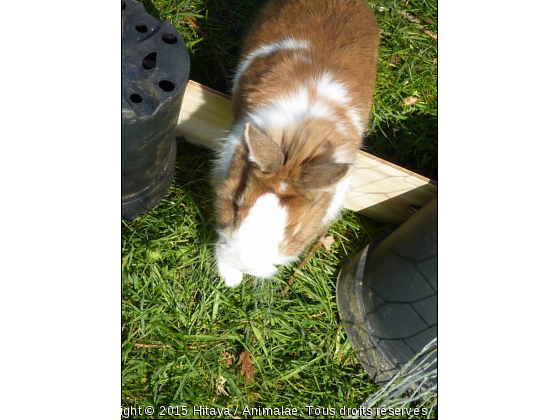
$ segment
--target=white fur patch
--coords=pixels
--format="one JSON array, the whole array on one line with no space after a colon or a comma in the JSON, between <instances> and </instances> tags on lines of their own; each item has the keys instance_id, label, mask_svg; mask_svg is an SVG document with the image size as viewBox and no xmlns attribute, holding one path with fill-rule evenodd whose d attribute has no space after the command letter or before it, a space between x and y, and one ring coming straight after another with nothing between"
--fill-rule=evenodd
<instances>
[{"instance_id":1,"label":"white fur patch","mask_svg":"<svg viewBox=\"0 0 560 420\"><path fill-rule=\"evenodd\" d=\"M347 114L350 119L351 120L353 125L361 136L364 130L363 124L360 117L354 109L347 109Z\"/></svg>"},{"instance_id":2,"label":"white fur patch","mask_svg":"<svg viewBox=\"0 0 560 420\"><path fill-rule=\"evenodd\" d=\"M340 147L338 148L337 148L333 155L333 161L336 163L349 163L354 161L356 157L356 152L354 148L350 147Z\"/></svg>"},{"instance_id":3,"label":"white fur patch","mask_svg":"<svg viewBox=\"0 0 560 420\"><path fill-rule=\"evenodd\" d=\"M229 287L234 287L240 283L239 273L246 273L258 277L265 278L273 276L277 271L275 264L286 264L293 261L297 256L286 256L280 254L279 247L284 238L284 233L287 221L287 210L280 205L280 199L274 194L268 193L259 197L238 229L230 238L220 233L220 239L216 247L216 255L218 262L218 270L225 283Z\"/></svg>"},{"instance_id":4,"label":"white fur patch","mask_svg":"<svg viewBox=\"0 0 560 420\"><path fill-rule=\"evenodd\" d=\"M334 81L331 74L326 71L316 83L316 87L319 94L327 98L332 101L340 104L341 105L345 105L349 102L348 91L341 82Z\"/></svg>"},{"instance_id":5,"label":"white fur patch","mask_svg":"<svg viewBox=\"0 0 560 420\"><path fill-rule=\"evenodd\" d=\"M242 281L243 277L243 273L225 262L224 260L218 259L218 270L226 286L232 288L238 286Z\"/></svg>"},{"instance_id":6,"label":"white fur patch","mask_svg":"<svg viewBox=\"0 0 560 420\"><path fill-rule=\"evenodd\" d=\"M287 183L283 182L282 181L279 187L279 191L282 192L284 192L286 189L288 185Z\"/></svg>"},{"instance_id":7,"label":"white fur patch","mask_svg":"<svg viewBox=\"0 0 560 420\"><path fill-rule=\"evenodd\" d=\"M325 72L316 83L318 94L343 107L347 116L351 122L352 126L357 130L360 135L363 133L363 128L361 119L355 110L349 106L350 98L348 94L348 91L342 83L335 81L329 72ZM339 131L343 132L343 134L346 134L344 128L338 127Z\"/></svg>"},{"instance_id":8,"label":"white fur patch","mask_svg":"<svg viewBox=\"0 0 560 420\"><path fill-rule=\"evenodd\" d=\"M347 128L345 124L341 122L337 122L336 126L338 131L345 136L349 133L348 132Z\"/></svg>"},{"instance_id":9,"label":"white fur patch","mask_svg":"<svg viewBox=\"0 0 560 420\"><path fill-rule=\"evenodd\" d=\"M249 119L254 122L257 126L264 127L268 130L282 129L289 126L296 126L309 118L329 119L334 117L330 107L326 101L316 101L310 102L309 94L306 87L302 87L295 93L291 94L274 99L269 103L258 108L255 112L248 115Z\"/></svg>"},{"instance_id":10,"label":"white fur patch","mask_svg":"<svg viewBox=\"0 0 560 420\"><path fill-rule=\"evenodd\" d=\"M233 83L233 93L236 90L239 79L243 73L247 70L254 60L257 57L270 54L282 49L294 50L301 49L307 49L308 45L307 41L297 40L290 38L285 38L283 40L264 45L253 51L239 64Z\"/></svg>"},{"instance_id":11,"label":"white fur patch","mask_svg":"<svg viewBox=\"0 0 560 420\"><path fill-rule=\"evenodd\" d=\"M364 132L361 119L356 111L349 105L350 99L346 87L341 83L334 80L329 72L325 72L318 80L311 81L301 86L296 92L273 99L268 103L260 107L254 112L249 114L248 118L256 125L273 132L289 126L295 126L310 118L327 119L333 120L335 116L331 103L342 107L350 124L360 135ZM337 121L336 126L338 131L344 135L348 135L348 125L343 121ZM311 100L308 89L309 83L314 84L320 99Z\"/></svg>"},{"instance_id":12,"label":"white fur patch","mask_svg":"<svg viewBox=\"0 0 560 420\"><path fill-rule=\"evenodd\" d=\"M347 90L342 83L334 81L330 73L325 72L319 80L309 82L303 85L295 92L275 98L266 103L247 115L247 119L257 126L271 134L276 133L280 135L284 128L291 126L293 127L310 118L334 120L335 115L331 104L342 106L348 120L336 122L337 130L344 136L348 135L348 128L354 127L360 136L363 131L361 120L356 111L348 105L350 101ZM315 84L319 97L311 100L308 89L309 83Z\"/></svg>"},{"instance_id":13,"label":"white fur patch","mask_svg":"<svg viewBox=\"0 0 560 420\"><path fill-rule=\"evenodd\" d=\"M326 213L321 222L324 225L328 224L337 216L344 205L349 188L352 181L352 175L349 175L343 180L338 184L336 185L334 194L330 205Z\"/></svg>"}]
</instances>

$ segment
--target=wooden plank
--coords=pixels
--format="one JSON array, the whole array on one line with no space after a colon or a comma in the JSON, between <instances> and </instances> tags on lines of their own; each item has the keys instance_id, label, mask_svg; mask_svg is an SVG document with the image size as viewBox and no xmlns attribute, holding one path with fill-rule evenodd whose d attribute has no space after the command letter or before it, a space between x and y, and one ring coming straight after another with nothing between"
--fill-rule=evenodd
<instances>
[{"instance_id":1,"label":"wooden plank","mask_svg":"<svg viewBox=\"0 0 560 420\"><path fill-rule=\"evenodd\" d=\"M231 102L228 97L195 82L189 80L185 93L176 131L176 136L185 138L190 142L212 149L217 149L219 146L219 140L224 137L227 131L230 127L233 119L232 115Z\"/></svg>"},{"instance_id":2,"label":"wooden plank","mask_svg":"<svg viewBox=\"0 0 560 420\"><path fill-rule=\"evenodd\" d=\"M353 181L345 206L349 209L376 220L389 223L401 223L413 214L409 206L423 206L437 195L437 186L435 182L370 154L360 151L357 158ZM219 148L219 140L225 136L232 122L231 102L227 96L192 81L189 81L184 98L176 132L177 137L185 138L190 142L212 149Z\"/></svg>"}]
</instances>

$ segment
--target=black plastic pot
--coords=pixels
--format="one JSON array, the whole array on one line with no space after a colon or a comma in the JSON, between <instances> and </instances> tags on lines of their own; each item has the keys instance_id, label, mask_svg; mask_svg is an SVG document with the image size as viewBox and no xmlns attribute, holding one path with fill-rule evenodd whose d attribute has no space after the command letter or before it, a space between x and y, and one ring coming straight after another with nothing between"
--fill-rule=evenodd
<instances>
[{"instance_id":1,"label":"black plastic pot","mask_svg":"<svg viewBox=\"0 0 560 420\"><path fill-rule=\"evenodd\" d=\"M437 336L437 197L395 230L386 232L376 238L341 270L337 284L337 302L343 325L358 359L371 377L377 382L386 382L395 374L433 339Z\"/></svg>"},{"instance_id":2,"label":"black plastic pot","mask_svg":"<svg viewBox=\"0 0 560 420\"><path fill-rule=\"evenodd\" d=\"M166 193L172 181L176 154L175 130L190 70L190 61L187 49L181 36L168 21L161 22L147 13L142 4L133 0L122 0L122 171L121 175L122 195L122 218L131 220L155 207Z\"/></svg>"}]
</instances>

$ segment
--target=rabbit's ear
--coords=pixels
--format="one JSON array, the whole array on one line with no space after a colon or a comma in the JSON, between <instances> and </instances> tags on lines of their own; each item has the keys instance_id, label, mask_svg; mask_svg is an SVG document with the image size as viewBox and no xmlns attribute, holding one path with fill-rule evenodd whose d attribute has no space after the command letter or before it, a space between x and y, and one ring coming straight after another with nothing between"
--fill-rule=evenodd
<instances>
[{"instance_id":1,"label":"rabbit's ear","mask_svg":"<svg viewBox=\"0 0 560 420\"><path fill-rule=\"evenodd\" d=\"M250 123L248 121L244 127L244 140L248 147L249 151L249 160L255 163L262 172L268 173L277 171L280 166L284 164L284 155L281 149L273 140Z\"/></svg>"},{"instance_id":2,"label":"rabbit's ear","mask_svg":"<svg viewBox=\"0 0 560 420\"><path fill-rule=\"evenodd\" d=\"M315 163L311 164L307 164L302 167L298 180L301 187L306 190L314 190L327 189L333 186L343 179L348 173L351 167L351 164L334 163Z\"/></svg>"}]
</instances>

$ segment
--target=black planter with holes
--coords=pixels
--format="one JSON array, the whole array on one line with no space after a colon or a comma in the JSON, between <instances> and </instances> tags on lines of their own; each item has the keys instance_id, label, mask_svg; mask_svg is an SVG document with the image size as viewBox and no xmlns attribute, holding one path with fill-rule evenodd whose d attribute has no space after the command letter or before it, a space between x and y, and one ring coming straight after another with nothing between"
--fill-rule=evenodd
<instances>
[{"instance_id":1,"label":"black planter with holes","mask_svg":"<svg viewBox=\"0 0 560 420\"><path fill-rule=\"evenodd\" d=\"M343 325L358 359L375 382L387 382L409 361L437 336L437 198L434 198L399 227L379 235L344 267L339 274L337 284L337 303Z\"/></svg>"},{"instance_id":2,"label":"black planter with holes","mask_svg":"<svg viewBox=\"0 0 560 420\"><path fill-rule=\"evenodd\" d=\"M176 150L175 130L190 70L190 61L187 49L181 36L168 21L160 21L148 14L141 3L133 0L122 0L122 14L122 160L122 217L127 220L131 220L155 207L167 192L173 178Z\"/></svg>"}]
</instances>

